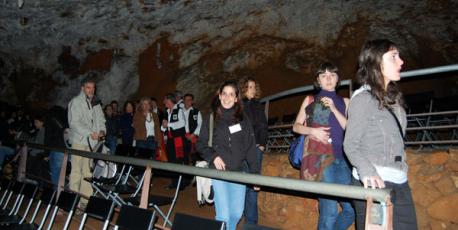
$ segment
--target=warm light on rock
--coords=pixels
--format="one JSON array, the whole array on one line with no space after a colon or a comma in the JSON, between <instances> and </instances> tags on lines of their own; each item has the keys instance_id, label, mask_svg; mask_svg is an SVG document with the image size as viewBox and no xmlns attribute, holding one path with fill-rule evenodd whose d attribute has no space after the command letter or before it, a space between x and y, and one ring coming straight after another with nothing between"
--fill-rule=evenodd
<instances>
[{"instance_id":1,"label":"warm light on rock","mask_svg":"<svg viewBox=\"0 0 458 230\"><path fill-rule=\"evenodd\" d=\"M409 183L411 187L414 201L416 206L418 224L420 229L456 229L458 226L458 216L455 210L458 205L458 174L443 166L446 164L456 164L458 152L452 150L444 152L418 153L408 148L407 155L409 166ZM282 229L315 229L317 224L318 216L317 202L314 196L309 194L296 194L293 196L289 196L262 191L259 196L260 221L266 225L278 227ZM272 176L289 177L298 179L299 175L299 171L291 167L286 153L268 153L264 154L263 170L262 174ZM272 218L272 213L276 213L275 218Z\"/></svg>"}]
</instances>

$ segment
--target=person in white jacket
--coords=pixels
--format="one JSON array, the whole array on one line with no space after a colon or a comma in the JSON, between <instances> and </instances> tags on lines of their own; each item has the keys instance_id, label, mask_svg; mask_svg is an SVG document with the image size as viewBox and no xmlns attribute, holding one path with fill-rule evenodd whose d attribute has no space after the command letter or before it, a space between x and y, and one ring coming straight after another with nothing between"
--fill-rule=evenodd
<instances>
[{"instance_id":1,"label":"person in white jacket","mask_svg":"<svg viewBox=\"0 0 458 230\"><path fill-rule=\"evenodd\" d=\"M73 149L87 151L92 151L92 147L94 147L100 139L104 137L106 132L105 119L101 106L95 95L95 82L90 79L85 79L81 85L81 91L79 95L75 97L69 102L68 107L69 137L69 141ZM84 180L85 177L91 177L91 174L89 166L89 158L73 155L71 158L71 163L72 165L70 177L70 189L83 194L89 197L93 192L90 183ZM87 203L87 200L81 199L80 204L80 208L84 208Z\"/></svg>"}]
</instances>

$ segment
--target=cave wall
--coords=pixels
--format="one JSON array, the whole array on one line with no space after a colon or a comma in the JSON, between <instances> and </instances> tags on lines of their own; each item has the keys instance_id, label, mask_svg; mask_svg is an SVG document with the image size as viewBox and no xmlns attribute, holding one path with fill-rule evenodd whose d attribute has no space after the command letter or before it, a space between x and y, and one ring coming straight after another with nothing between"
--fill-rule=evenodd
<instances>
[{"instance_id":1,"label":"cave wall","mask_svg":"<svg viewBox=\"0 0 458 230\"><path fill-rule=\"evenodd\" d=\"M176 88L195 94L197 106L209 105L209 98L223 79L234 78L249 75L259 80L265 95L311 83L315 69L322 60L331 60L341 68L341 79L353 78L359 50L364 41L371 38L386 37L398 43L405 61L404 70L456 63L458 59L457 30L458 5L456 1L438 0L416 1L359 1L355 0L311 1L296 0L290 1L256 0L250 1L165 0L115 1L102 0L94 1L26 1L22 8L18 8L16 0L0 2L0 75L0 97L14 103L25 103L32 105L66 104L79 90L79 82L88 75L98 78L98 94L105 103L114 99L123 101L129 98L137 99L142 96L154 96L159 98ZM297 107L297 101L289 101L288 107Z\"/></svg>"},{"instance_id":2,"label":"cave wall","mask_svg":"<svg viewBox=\"0 0 458 230\"><path fill-rule=\"evenodd\" d=\"M458 229L458 216L454 210L458 203L458 152L455 148L447 151L418 151L411 149L406 149L407 163L409 167L408 176L409 183L415 205L418 226L420 230L437 229ZM261 224L282 229L316 229L318 222L318 206L317 195L304 193L291 193L285 190L281 192L277 190L273 191L264 188L259 194L259 220ZM288 157L288 154L271 152L264 154L262 170L262 175L299 179L299 171L291 167ZM355 229L353 224L349 229Z\"/></svg>"}]
</instances>

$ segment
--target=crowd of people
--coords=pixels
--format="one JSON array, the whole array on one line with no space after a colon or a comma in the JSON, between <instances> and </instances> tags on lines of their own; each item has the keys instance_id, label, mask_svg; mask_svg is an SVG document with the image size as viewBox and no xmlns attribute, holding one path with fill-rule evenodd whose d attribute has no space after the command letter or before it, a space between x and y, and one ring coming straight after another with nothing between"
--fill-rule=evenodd
<instances>
[{"instance_id":1,"label":"crowd of people","mask_svg":"<svg viewBox=\"0 0 458 230\"><path fill-rule=\"evenodd\" d=\"M204 116L200 110L194 107L194 95L177 91L165 95L162 99L165 110L159 109L157 98L143 97L138 102L126 101L121 111L116 100L102 107L101 101L96 95L96 82L88 78L81 85L81 92L69 102L67 110L55 106L45 114L31 117L20 110L10 112L0 111L0 168L6 158L14 156L17 149L13 136L20 132L31 133L33 142L62 148L66 144L61 135L67 129L71 149L93 151L98 142L104 141L109 154L115 154L118 143L141 149L150 159L167 161L178 164L194 165L197 160L206 160L212 169L260 174L263 156L267 141L267 122L263 105L259 102L261 91L259 83L252 77L239 80L228 80L221 84L213 100L209 113ZM317 94L306 96L300 108L293 126L293 132L308 136L304 151L300 173L302 179L331 183L363 186L367 188L390 188L395 192L393 219L393 229L416 229L416 215L407 178L407 167L403 140L406 124L406 116L401 93L394 82L399 80L403 62L400 58L397 46L389 40L380 39L367 42L360 52L357 79L361 86L350 99L339 96L336 92L339 80L338 66L328 62L322 63L316 71ZM243 215L246 223L256 225L258 221L257 195L260 188L222 180L212 179L213 184L216 219L225 222L230 230L235 229ZM356 221L356 229L365 229L365 202L325 197L320 197L318 229L346 229ZM69 188L88 196L92 195L92 187L82 178L91 176L87 157L72 156ZM49 162L50 179L55 186L58 182L63 153L52 152L44 158ZM167 187L173 189L179 187L177 174ZM185 179L181 189L188 185L191 180ZM80 205L83 209L87 200L82 199Z\"/></svg>"}]
</instances>

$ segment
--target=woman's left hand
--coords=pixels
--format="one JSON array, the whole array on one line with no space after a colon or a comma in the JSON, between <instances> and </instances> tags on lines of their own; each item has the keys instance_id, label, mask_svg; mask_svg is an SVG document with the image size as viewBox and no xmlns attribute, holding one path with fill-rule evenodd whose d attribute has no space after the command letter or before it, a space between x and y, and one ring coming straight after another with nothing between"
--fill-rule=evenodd
<instances>
[{"instance_id":1,"label":"woman's left hand","mask_svg":"<svg viewBox=\"0 0 458 230\"><path fill-rule=\"evenodd\" d=\"M260 187L259 186L255 186L254 185L253 190L257 192L260 191Z\"/></svg>"},{"instance_id":2,"label":"woman's left hand","mask_svg":"<svg viewBox=\"0 0 458 230\"><path fill-rule=\"evenodd\" d=\"M324 97L322 98L321 99L321 100L325 106L329 108L331 111L332 112L336 111L336 108L332 99L328 97Z\"/></svg>"}]
</instances>

